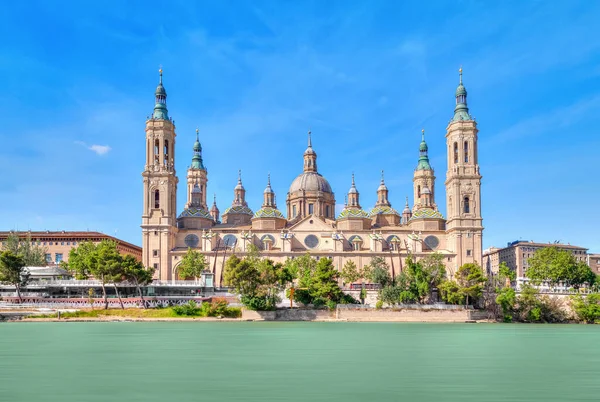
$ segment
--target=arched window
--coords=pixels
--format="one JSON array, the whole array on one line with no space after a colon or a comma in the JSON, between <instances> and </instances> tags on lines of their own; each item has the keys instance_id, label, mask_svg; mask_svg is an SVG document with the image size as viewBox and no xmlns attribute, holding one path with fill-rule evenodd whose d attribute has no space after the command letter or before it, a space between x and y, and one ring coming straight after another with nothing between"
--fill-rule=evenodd
<instances>
[{"instance_id":1,"label":"arched window","mask_svg":"<svg viewBox=\"0 0 600 402\"><path fill-rule=\"evenodd\" d=\"M464 197L464 201L463 212L466 213L470 213L470 208L469 197L467 196Z\"/></svg>"},{"instance_id":2,"label":"arched window","mask_svg":"<svg viewBox=\"0 0 600 402\"><path fill-rule=\"evenodd\" d=\"M166 166L168 165L169 157L169 141L165 139L164 142L164 165Z\"/></svg>"},{"instance_id":3,"label":"arched window","mask_svg":"<svg viewBox=\"0 0 600 402\"><path fill-rule=\"evenodd\" d=\"M160 208L160 194L159 190L155 190L154 193L154 208L156 209Z\"/></svg>"},{"instance_id":4,"label":"arched window","mask_svg":"<svg viewBox=\"0 0 600 402\"><path fill-rule=\"evenodd\" d=\"M464 143L464 162L467 163L469 162L469 154L468 143L466 140Z\"/></svg>"},{"instance_id":5,"label":"arched window","mask_svg":"<svg viewBox=\"0 0 600 402\"><path fill-rule=\"evenodd\" d=\"M455 141L454 146L454 163L458 163L458 145Z\"/></svg>"},{"instance_id":6,"label":"arched window","mask_svg":"<svg viewBox=\"0 0 600 402\"><path fill-rule=\"evenodd\" d=\"M420 185L418 185L417 190L417 198L420 198L421 196L421 189Z\"/></svg>"},{"instance_id":7,"label":"arched window","mask_svg":"<svg viewBox=\"0 0 600 402\"><path fill-rule=\"evenodd\" d=\"M325 216L328 217L330 216L330 207L328 204L326 207L326 212Z\"/></svg>"},{"instance_id":8,"label":"arched window","mask_svg":"<svg viewBox=\"0 0 600 402\"><path fill-rule=\"evenodd\" d=\"M155 163L159 163L159 154L160 144L158 139L156 139L154 143L154 161Z\"/></svg>"},{"instance_id":9,"label":"arched window","mask_svg":"<svg viewBox=\"0 0 600 402\"><path fill-rule=\"evenodd\" d=\"M297 212L296 205L293 205L292 208L292 216L295 218L297 214Z\"/></svg>"}]
</instances>

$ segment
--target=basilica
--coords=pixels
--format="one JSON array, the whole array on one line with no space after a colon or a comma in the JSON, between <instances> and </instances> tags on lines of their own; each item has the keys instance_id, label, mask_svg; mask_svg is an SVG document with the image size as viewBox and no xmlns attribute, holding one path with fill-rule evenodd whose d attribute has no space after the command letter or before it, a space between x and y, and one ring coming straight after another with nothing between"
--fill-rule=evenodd
<instances>
[{"instance_id":1,"label":"basilica","mask_svg":"<svg viewBox=\"0 0 600 402\"><path fill-rule=\"evenodd\" d=\"M428 159L428 148L423 131L413 178L413 201L411 207L408 198L401 212L392 206L382 172L375 205L370 208L361 205L359 193L353 177L344 208L336 217L336 196L328 181L318 172L317 155L309 132L300 170L301 159L298 152L298 166L300 173L290 184L285 205L277 205L275 194L268 178L260 210L252 211L245 199L245 189L239 173L231 204L221 213L214 200L210 206L207 200L207 171L202 158L202 150L197 131L191 164L186 175L187 198L183 211L176 213L178 180L175 169L175 126L167 111L167 94L162 81L162 69L156 93L153 115L146 122L146 162L143 173L144 199L142 221L142 253L143 263L156 269L156 280L178 280L178 265L189 247L204 254L210 269L215 275L215 285L220 286L225 260L233 254L243 256L251 243L259 248L264 256L280 262L308 252L316 258L330 257L339 270L350 259L361 268L376 256L385 258L393 276L402 271L408 256L418 259L434 252L442 253L449 275L453 274L463 263L474 262L481 264L482 257L481 176L479 171L477 146L478 130L467 106L467 92L463 84L461 68L459 85L456 90L454 113L446 128L447 166L445 188L447 218L440 213L436 201L435 172Z\"/></svg>"}]
</instances>

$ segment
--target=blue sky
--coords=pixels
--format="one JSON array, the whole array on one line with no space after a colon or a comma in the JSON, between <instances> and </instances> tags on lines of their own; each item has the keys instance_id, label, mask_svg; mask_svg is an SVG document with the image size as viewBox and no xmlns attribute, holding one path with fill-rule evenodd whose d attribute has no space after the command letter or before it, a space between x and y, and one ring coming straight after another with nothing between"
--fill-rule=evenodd
<instances>
[{"instance_id":1,"label":"blue sky","mask_svg":"<svg viewBox=\"0 0 600 402\"><path fill-rule=\"evenodd\" d=\"M412 196L412 174L417 162L421 128L425 128L432 162L437 178L437 203L445 215L445 128L452 115L458 68L462 64L471 114L478 120L485 248L517 239L570 242L600 252L599 178L600 122L600 3L587 1L517 2L454 1L439 2L329 1L223 1L53 2L41 1L4 3L0 46L1 106L0 189L2 230L98 230L140 245L145 117L151 114L159 64L163 65L169 112L177 125L176 166L181 181L178 196L179 211L185 202L185 171L191 160L195 128L199 127L209 179L209 194L215 193L222 212L232 201L237 172L241 168L250 208L259 209L268 171L282 211L288 186L301 169L307 129L311 129L321 172L330 182L341 205L354 172L364 208L373 206L382 168L394 207L402 209L406 195Z\"/></svg>"}]
</instances>

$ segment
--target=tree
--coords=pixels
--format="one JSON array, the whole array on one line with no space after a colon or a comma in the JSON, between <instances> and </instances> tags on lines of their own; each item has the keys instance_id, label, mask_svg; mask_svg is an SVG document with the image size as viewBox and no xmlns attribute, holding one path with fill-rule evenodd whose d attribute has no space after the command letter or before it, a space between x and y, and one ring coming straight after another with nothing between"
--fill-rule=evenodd
<instances>
[{"instance_id":1,"label":"tree","mask_svg":"<svg viewBox=\"0 0 600 402\"><path fill-rule=\"evenodd\" d=\"M231 288L232 291L240 296L241 302L247 307L254 310L273 310L280 300L279 295L288 283L292 282L294 278L293 272L288 265L277 263L269 259L262 259L255 253L251 251L247 257L241 260L235 255L231 256L225 264L224 279L224 283Z\"/></svg>"},{"instance_id":2,"label":"tree","mask_svg":"<svg viewBox=\"0 0 600 402\"><path fill-rule=\"evenodd\" d=\"M47 263L45 257L47 249L44 247L37 245L33 242L29 233L27 235L24 239L19 237L18 233L11 232L7 237L2 248L5 251L10 251L17 255L21 256L26 267L33 266L45 266Z\"/></svg>"},{"instance_id":3,"label":"tree","mask_svg":"<svg viewBox=\"0 0 600 402\"><path fill-rule=\"evenodd\" d=\"M456 274L457 282L460 287L460 292L466 297L465 306L468 306L470 297L474 301L482 295L483 285L486 281L485 275L481 267L475 263L467 263L460 267Z\"/></svg>"},{"instance_id":4,"label":"tree","mask_svg":"<svg viewBox=\"0 0 600 402\"><path fill-rule=\"evenodd\" d=\"M571 299L572 307L580 321L583 321L587 323L600 323L600 294L596 293L592 293L584 297L580 295L573 296Z\"/></svg>"},{"instance_id":5,"label":"tree","mask_svg":"<svg viewBox=\"0 0 600 402\"><path fill-rule=\"evenodd\" d=\"M329 302L339 303L343 298L343 293L338 284L338 276L339 274L330 258L321 258L316 265L314 275L309 286L309 293L313 300L313 305L323 305Z\"/></svg>"},{"instance_id":6,"label":"tree","mask_svg":"<svg viewBox=\"0 0 600 402\"><path fill-rule=\"evenodd\" d=\"M499 266L499 270L498 275L500 279L506 281L506 280L510 281L509 285L516 280L516 272L510 268L509 268L505 262L501 262Z\"/></svg>"},{"instance_id":7,"label":"tree","mask_svg":"<svg viewBox=\"0 0 600 402\"><path fill-rule=\"evenodd\" d=\"M180 279L184 279L191 278L195 279L200 277L203 271L205 271L207 267L205 256L201 253L188 247L188 249L186 253L178 267L178 275Z\"/></svg>"},{"instance_id":8,"label":"tree","mask_svg":"<svg viewBox=\"0 0 600 402\"><path fill-rule=\"evenodd\" d=\"M351 284L355 282L361 278L361 274L360 274L357 266L352 260L348 260L343 266L341 271L340 276L344 282L344 283Z\"/></svg>"},{"instance_id":9,"label":"tree","mask_svg":"<svg viewBox=\"0 0 600 402\"><path fill-rule=\"evenodd\" d=\"M461 288L457 281L453 280L446 280L440 284L439 288L441 292L442 298L445 302L452 304L462 304L465 299L465 295L462 293Z\"/></svg>"},{"instance_id":10,"label":"tree","mask_svg":"<svg viewBox=\"0 0 600 402\"><path fill-rule=\"evenodd\" d=\"M565 250L561 250L554 246L539 249L535 252L534 256L528 259L529 267L526 273L527 277L531 279L532 283L537 284L543 281L547 281L554 286L560 282L566 282L573 287L578 288L585 283L593 284L596 277L587 264L577 261L574 255L570 252Z\"/></svg>"},{"instance_id":11,"label":"tree","mask_svg":"<svg viewBox=\"0 0 600 402\"><path fill-rule=\"evenodd\" d=\"M134 257L130 255L126 255L122 258L121 265L125 279L135 285L142 302L143 308L147 308L141 287L146 285L152 282L155 270L156 269L150 267L146 268L143 264Z\"/></svg>"},{"instance_id":12,"label":"tree","mask_svg":"<svg viewBox=\"0 0 600 402\"><path fill-rule=\"evenodd\" d=\"M374 283L380 284L382 288L394 284L390 273L388 265L382 257L373 257L369 265L370 267L370 275L369 279Z\"/></svg>"},{"instance_id":13,"label":"tree","mask_svg":"<svg viewBox=\"0 0 600 402\"><path fill-rule=\"evenodd\" d=\"M495 301L501 307L503 316L503 322L513 322L513 313L515 308L516 300L516 294L514 289L510 287L504 287L497 292L498 294Z\"/></svg>"},{"instance_id":14,"label":"tree","mask_svg":"<svg viewBox=\"0 0 600 402\"><path fill-rule=\"evenodd\" d=\"M0 282L10 284L14 286L20 303L22 302L21 291L22 287L26 286L29 279L29 274L25 267L24 259L19 255L17 255L11 251L5 251L0 254Z\"/></svg>"},{"instance_id":15,"label":"tree","mask_svg":"<svg viewBox=\"0 0 600 402\"><path fill-rule=\"evenodd\" d=\"M92 277L101 282L104 304L104 308L108 309L108 303L106 289L106 284L114 281L123 276L121 268L121 257L116 246L116 242L108 240L104 240L97 244L88 241L80 243L78 247L71 249L67 268L75 275L77 279L88 279ZM116 293L123 307L116 285L114 285Z\"/></svg>"}]
</instances>

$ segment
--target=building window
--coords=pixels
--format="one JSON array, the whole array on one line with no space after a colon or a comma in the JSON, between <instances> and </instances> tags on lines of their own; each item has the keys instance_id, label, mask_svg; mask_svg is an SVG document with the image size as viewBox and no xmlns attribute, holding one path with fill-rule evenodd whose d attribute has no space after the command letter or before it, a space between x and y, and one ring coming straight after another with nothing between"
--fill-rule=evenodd
<instances>
[{"instance_id":1,"label":"building window","mask_svg":"<svg viewBox=\"0 0 600 402\"><path fill-rule=\"evenodd\" d=\"M293 205L292 208L292 217L294 217L295 218L297 214L296 205Z\"/></svg>"},{"instance_id":2,"label":"building window","mask_svg":"<svg viewBox=\"0 0 600 402\"><path fill-rule=\"evenodd\" d=\"M56 253L55 256L55 262L56 264L60 263L63 259L63 254L61 253Z\"/></svg>"},{"instance_id":3,"label":"building window","mask_svg":"<svg viewBox=\"0 0 600 402\"><path fill-rule=\"evenodd\" d=\"M330 216L330 207L328 204L326 207L326 212L325 216L328 217Z\"/></svg>"},{"instance_id":4,"label":"building window","mask_svg":"<svg viewBox=\"0 0 600 402\"><path fill-rule=\"evenodd\" d=\"M169 141L165 139L164 142L164 165L166 166L168 165L169 155Z\"/></svg>"},{"instance_id":5,"label":"building window","mask_svg":"<svg viewBox=\"0 0 600 402\"><path fill-rule=\"evenodd\" d=\"M467 256L472 256L472 250L469 249L465 251L468 251L466 252Z\"/></svg>"},{"instance_id":6,"label":"building window","mask_svg":"<svg viewBox=\"0 0 600 402\"><path fill-rule=\"evenodd\" d=\"M158 235L158 231L154 231L154 235L157 236Z\"/></svg>"},{"instance_id":7,"label":"building window","mask_svg":"<svg viewBox=\"0 0 600 402\"><path fill-rule=\"evenodd\" d=\"M464 203L463 212L466 213L470 213L469 197L467 196L465 196L463 201Z\"/></svg>"},{"instance_id":8,"label":"building window","mask_svg":"<svg viewBox=\"0 0 600 402\"><path fill-rule=\"evenodd\" d=\"M154 208L156 209L160 208L160 194L159 190L155 190L154 193Z\"/></svg>"},{"instance_id":9,"label":"building window","mask_svg":"<svg viewBox=\"0 0 600 402\"><path fill-rule=\"evenodd\" d=\"M314 213L314 204L310 203L309 202L308 208L309 206L309 212L307 213L312 214Z\"/></svg>"},{"instance_id":10,"label":"building window","mask_svg":"<svg viewBox=\"0 0 600 402\"><path fill-rule=\"evenodd\" d=\"M72 244L69 242L67 242L67 246L70 246Z\"/></svg>"},{"instance_id":11,"label":"building window","mask_svg":"<svg viewBox=\"0 0 600 402\"><path fill-rule=\"evenodd\" d=\"M160 144L158 139L156 139L154 143L154 163L157 164L159 163L159 152Z\"/></svg>"},{"instance_id":12,"label":"building window","mask_svg":"<svg viewBox=\"0 0 600 402\"><path fill-rule=\"evenodd\" d=\"M153 250L153 257L158 257L159 253L159 250Z\"/></svg>"},{"instance_id":13,"label":"building window","mask_svg":"<svg viewBox=\"0 0 600 402\"><path fill-rule=\"evenodd\" d=\"M157 269L158 271L159 265L158 263L154 263L153 266L153 267L156 271Z\"/></svg>"},{"instance_id":14,"label":"building window","mask_svg":"<svg viewBox=\"0 0 600 402\"><path fill-rule=\"evenodd\" d=\"M50 253L46 253L45 256L45 260L48 264L49 263L52 261L52 257Z\"/></svg>"},{"instance_id":15,"label":"building window","mask_svg":"<svg viewBox=\"0 0 600 402\"><path fill-rule=\"evenodd\" d=\"M417 190L417 198L420 198L421 196L421 189L420 185L418 185Z\"/></svg>"},{"instance_id":16,"label":"building window","mask_svg":"<svg viewBox=\"0 0 600 402\"><path fill-rule=\"evenodd\" d=\"M469 159L469 156L468 143L466 140L464 143L464 162L467 163L468 163Z\"/></svg>"},{"instance_id":17,"label":"building window","mask_svg":"<svg viewBox=\"0 0 600 402\"><path fill-rule=\"evenodd\" d=\"M65 242L61 242L61 246L64 246L65 244Z\"/></svg>"},{"instance_id":18,"label":"building window","mask_svg":"<svg viewBox=\"0 0 600 402\"><path fill-rule=\"evenodd\" d=\"M458 145L455 141L454 146L454 163L458 163Z\"/></svg>"}]
</instances>

